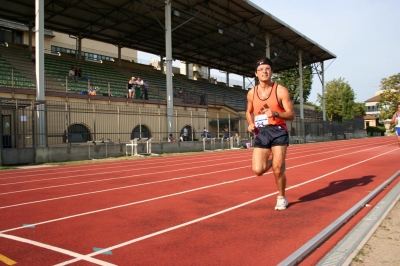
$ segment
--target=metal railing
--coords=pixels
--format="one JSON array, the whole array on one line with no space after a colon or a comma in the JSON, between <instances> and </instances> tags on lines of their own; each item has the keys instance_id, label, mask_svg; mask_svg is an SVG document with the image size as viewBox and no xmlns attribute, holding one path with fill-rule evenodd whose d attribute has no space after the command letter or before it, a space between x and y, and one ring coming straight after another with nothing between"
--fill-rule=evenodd
<instances>
[{"instance_id":1,"label":"metal railing","mask_svg":"<svg viewBox=\"0 0 400 266\"><path fill-rule=\"evenodd\" d=\"M2 115L1 135L4 148L19 148L34 147L38 145L54 146L68 144L87 143L87 141L96 141L107 140L111 143L126 143L135 138L152 138L154 142L160 142L167 141L168 133L168 123L167 110L164 106L156 107L144 107L140 105L87 103L64 101L37 101L33 100L2 98L0 102L0 108ZM237 115L215 112L206 109L195 111L182 107L173 109L173 137L178 140L186 127L188 131L188 140L193 141L201 140L203 130L207 129L211 134L211 138L222 139L225 125L229 128L228 137L238 136L242 139L250 139L254 135L247 132L247 122L244 115ZM366 137L362 119L340 122L326 122L316 119L301 120L298 116L294 121L286 121L292 143L295 138L301 138L303 142L326 141L350 138L357 138ZM301 130L303 122L305 131Z\"/></svg>"}]
</instances>

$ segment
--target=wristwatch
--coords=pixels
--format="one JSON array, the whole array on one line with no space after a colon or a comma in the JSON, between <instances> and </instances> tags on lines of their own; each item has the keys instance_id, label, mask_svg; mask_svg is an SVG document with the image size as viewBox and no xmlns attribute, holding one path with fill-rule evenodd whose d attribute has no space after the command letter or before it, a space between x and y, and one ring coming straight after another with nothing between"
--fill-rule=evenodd
<instances>
[{"instance_id":1,"label":"wristwatch","mask_svg":"<svg viewBox=\"0 0 400 266\"><path fill-rule=\"evenodd\" d=\"M273 115L273 117L279 117L279 113L278 112L274 112Z\"/></svg>"}]
</instances>

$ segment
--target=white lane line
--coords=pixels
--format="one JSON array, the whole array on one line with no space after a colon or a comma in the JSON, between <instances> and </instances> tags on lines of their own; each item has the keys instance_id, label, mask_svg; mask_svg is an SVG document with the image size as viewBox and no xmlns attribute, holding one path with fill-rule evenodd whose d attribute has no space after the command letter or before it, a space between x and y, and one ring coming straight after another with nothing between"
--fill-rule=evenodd
<instances>
[{"instance_id":1,"label":"white lane line","mask_svg":"<svg viewBox=\"0 0 400 266\"><path fill-rule=\"evenodd\" d=\"M0 195L4 195L33 191L41 190L45 189L63 187L77 185L92 183L102 182L106 181L124 179L137 177L151 175L158 175L167 173L183 171L196 169L205 167L202 164L201 166L191 167L192 168L175 169L157 172L148 173L131 175L119 177L102 179L88 181L73 183L59 185L43 187L30 189L0 193ZM244 160L240 161L231 161L223 163L219 163L212 165L207 165L207 168L213 166L218 166L226 164L231 164L246 161ZM99 175L98 173L95 175Z\"/></svg>"},{"instance_id":2,"label":"white lane line","mask_svg":"<svg viewBox=\"0 0 400 266\"><path fill-rule=\"evenodd\" d=\"M176 178L169 179L138 184L127 186L113 188L102 190L96 191L77 194L60 197L53 198L35 201L22 203L0 207L2 209L14 207L31 204L43 202L56 200L74 197L111 191L116 190L130 188L138 186L153 184L172 181L182 179L194 177L204 175L222 172L241 169L249 166L242 166L242 167L226 169L213 172L207 172L202 174L198 174ZM370 148L349 153L327 158L314 161L295 166L288 167L288 169L299 167L311 164L344 156L360 152L364 152L364 151L377 148L378 147L373 147L375 148ZM294 158L290 159L295 159L304 157L313 156L326 153L330 153L328 152L319 153L310 155L301 156ZM160 174L158 173L151 173L154 174ZM147 174L142 174L145 175Z\"/></svg>"},{"instance_id":3,"label":"white lane line","mask_svg":"<svg viewBox=\"0 0 400 266\"><path fill-rule=\"evenodd\" d=\"M32 240L26 239L21 237L4 234L0 233L0 237L6 238L12 240L32 245L49 250L64 254L69 256L74 257L79 260L83 260L94 263L98 265L110 266L114 266L116 264L113 264L97 259L68 250L43 243Z\"/></svg>"},{"instance_id":4,"label":"white lane line","mask_svg":"<svg viewBox=\"0 0 400 266\"><path fill-rule=\"evenodd\" d=\"M74 170L67 169L67 171L60 172L59 169L52 168L42 169L34 168L34 174L27 174L30 172L24 171L21 176L16 176L0 178L0 180L6 180L18 178L23 178L39 176L43 174L42 171L45 174L48 174L50 170L55 170L57 175L68 173L85 170L88 169L92 169L94 165L97 167L101 166L101 169L116 169L114 168L120 165L125 167L128 160L123 161L113 162L108 162L105 164L79 164L79 168L75 165L67 168L77 167ZM187 159L186 155L185 157L164 157L156 160L151 160L151 163L147 159L145 164L144 161L139 160L135 161L135 165L139 165L141 167L149 165L160 165L160 163L171 161L175 161L178 158L182 159L184 162L189 161L189 163L197 162L200 159L191 157ZM214 157L223 160L227 158L231 158L232 153L227 152L222 153L207 153L207 155L200 154L201 158L211 159L211 161L215 161ZM298 153L302 153L308 150L314 150L316 149L311 147L313 146L307 145L303 147L297 147L290 146L291 155ZM319 143L314 143L320 145L319 150L326 149L331 149L331 145L326 142ZM336 147L356 147L361 145L357 143L349 145L350 144L339 143L343 145L336 145ZM244 154L250 152L246 150L241 150L240 154ZM38 181L51 180L51 179L38 180ZM12 171L18 171L19 169L15 170L9 170ZM236 151L231 152L238 152L239 150L234 150ZM365 143L362 145L365 146ZM246 158L248 155L246 154Z\"/></svg>"},{"instance_id":5,"label":"white lane line","mask_svg":"<svg viewBox=\"0 0 400 266\"><path fill-rule=\"evenodd\" d=\"M23 173L22 172L20 176L16 176L0 178L0 180L6 179L10 179L31 177L40 176L44 174L49 174L49 170L53 170L56 171L55 174L59 174L74 173L77 171L84 171L89 169L92 170L94 166L103 170L106 169L114 169L119 166L126 167L128 163L133 161L127 160L123 160L116 163L107 162L103 164L101 163L93 163L79 164L79 167L76 167L76 169L68 169L65 171L60 171L60 169L54 168L49 169L49 168L41 170L36 168L33 174ZM134 160L135 166L145 167L153 165L159 166L161 164L172 161L177 161L178 158L180 163L189 164L196 162L198 162L199 158L187 158L184 156L179 157L163 157L158 160ZM232 158L231 154L225 154L227 153L217 155L217 153L214 153L215 156L207 156L205 155L200 157L200 161L204 157L204 161L226 160L228 158ZM243 159L249 156L247 155L243 155ZM2 173L6 173L6 171L2 171Z\"/></svg>"},{"instance_id":6,"label":"white lane line","mask_svg":"<svg viewBox=\"0 0 400 266\"><path fill-rule=\"evenodd\" d=\"M128 172L144 170L161 168L160 167L160 164L150 167L148 167L138 168L136 164L134 169L130 168L127 168L124 170L119 169L119 170L105 172L89 173L74 175L66 176L62 177L48 178L32 180L21 181L12 183L8 183L0 184L0 186L6 186L18 184L22 184L36 182L54 180L59 180L64 179L81 177L96 176L111 174L115 173ZM228 159L224 158L218 158L220 159L215 159L207 161L202 161L203 165L196 167L198 168L205 167L204 165L205 163L207 167L212 166L217 166L221 164L207 165L208 162L222 161L226 161ZM193 162L189 162L187 163L186 163L169 164L168 167L180 166L185 165L193 165ZM248 158L235 162L250 161L249 156L245 156ZM180 170L192 169L194 168L184 168L186 169L182 169ZM175 171L179 171L179 169L177 170L171 170L168 172ZM61 173L54 173L58 175L63 174ZM229 162L226 163L235 163L231 161ZM100 179L100 181L103 180L108 180L106 179ZM116 167L112 167L113 170Z\"/></svg>"},{"instance_id":7,"label":"white lane line","mask_svg":"<svg viewBox=\"0 0 400 266\"><path fill-rule=\"evenodd\" d=\"M239 208L261 200L274 195L278 194L278 192L274 192L263 196L240 204L211 214L203 217L199 218L165 229L156 232L137 238L103 249L86 255L86 256L90 257L95 256L104 252L111 251L115 249L123 247L133 243L137 242L156 236L190 225L225 213ZM288 187L286 190L294 189L309 183L320 179L333 174L344 170L354 166L371 160L384 155L398 150L397 148L395 149L367 159L344 167L326 174L320 176L310 180ZM79 258L76 258L56 265L63 265L67 265L80 260Z\"/></svg>"},{"instance_id":8,"label":"white lane line","mask_svg":"<svg viewBox=\"0 0 400 266\"><path fill-rule=\"evenodd\" d=\"M203 173L201 174L196 174L187 176L179 177L163 180L149 182L131 185L101 190L71 195L53 198L35 201L22 203L18 204L5 206L1 207L0 208L1 209L9 208L19 206L43 202L56 200L68 198L80 196L93 194L111 191L116 190L129 188L148 185L167 182L178 180L195 177L212 174L220 173L230 171L232 171L244 168L248 168L250 166L241 166L243 167L232 168L216 171Z\"/></svg>"},{"instance_id":9,"label":"white lane line","mask_svg":"<svg viewBox=\"0 0 400 266\"><path fill-rule=\"evenodd\" d=\"M91 183L96 182L100 182L112 180L129 178L139 176L154 174L161 174L166 172L157 172L155 173L151 173L125 176L108 179L101 179L83 182L66 184L54 186L50 186L39 188L8 192L0 193L0 195L5 195L9 194L25 192L35 190L60 187L67 186L83 184L87 182ZM125 170L121 170L109 172L95 173L86 174L78 175L63 177L50 178L46 179L34 180L17 182L13 183L3 184L3 186L7 185L33 182L46 181L56 179L56 180L68 178L74 178L84 176L88 176L95 175L97 176L103 174L118 173L126 171L132 171L132 169ZM167 172L178 171L182 171L187 170L212 166L218 166L224 164L235 163L239 162L250 161L250 158L246 158L248 159L238 161L223 163L211 165L204 166L204 163L200 166L193 168L189 168L181 169L166 171ZM286 159L289 160L305 157L313 156L321 154L329 153L347 150L354 147L347 147L342 149L335 149L334 151L331 149L327 151L318 153L309 154L302 156ZM159 165L154 167L148 168L137 168L134 170L147 170L153 168L159 168ZM178 167L184 164L177 164ZM212 160L213 163L217 160ZM227 159L223 158L222 161ZM372 148L377 148L376 146ZM388 145L390 144L385 144Z\"/></svg>"},{"instance_id":10,"label":"white lane line","mask_svg":"<svg viewBox=\"0 0 400 266\"><path fill-rule=\"evenodd\" d=\"M250 177L246 177L233 180L227 181L220 183L201 187L184 191L174 193L153 198L143 200L129 203L115 206L96 210L73 215L45 221L36 223L32 223L29 225L34 226L35 226L43 224L46 224L58 221L65 220L73 218L87 215L91 214L98 213L110 210L121 208L138 204L157 200L188 193L205 189L219 186L227 184L231 184L237 182L257 177L255 176L248 176ZM3 233L25 228L24 226L20 226L20 227L13 228L1 231L0 232L1 233Z\"/></svg>"},{"instance_id":11,"label":"white lane line","mask_svg":"<svg viewBox=\"0 0 400 266\"><path fill-rule=\"evenodd\" d=\"M227 181L220 183L201 187L184 191L174 193L153 198L125 204L92 211L63 217L46 221L30 224L33 226L50 223L54 222L73 218L101 212L115 209L134 205L147 202L170 197L184 194L205 189L214 187L226 184L229 184L249 179L256 177L257 176L250 176L233 180ZM288 167L287 169L295 168L307 165L318 162L329 160L333 158L341 157L347 155L357 152L353 152L346 154L337 156L323 159L316 161L306 163L299 165ZM12 231L24 228L23 226L18 227L1 231L0 232L1 233ZM383 153L372 158L378 157L387 153ZM374 148L365 149L365 150L374 149ZM270 174L273 172L269 172L265 174Z\"/></svg>"},{"instance_id":12,"label":"white lane line","mask_svg":"<svg viewBox=\"0 0 400 266\"><path fill-rule=\"evenodd\" d=\"M137 186L144 185L166 182L175 180L187 178L187 177L182 177L178 178L174 178L165 180L149 182L145 183L126 186L108 189L89 192L66 196L54 198L35 201L5 206L0 207L0 209L8 208L13 207L30 204L42 202L55 200L74 197L85 195L98 193L121 189L129 188ZM343 154L336 156L310 162L296 166L288 167L288 169L306 165L332 159L343 156L368 150L377 148L379 147L367 148L369 149L360 150L350 153ZM310 155L300 156L295 158L287 159L290 160L309 156L313 156L330 152L321 152L323 153L318 153ZM4 193L0 193L0 195L5 194L9 194L22 192L26 192L26 190L21 191L17 191ZM141 174L143 175L138 175L123 177L116 178L116 179L133 177L146 175L148 174ZM217 172L229 171L233 169L228 169L226 170L215 171ZM243 168L249 166L241 166L243 167L234 168L235 170ZM188 177L194 177L198 175L205 175L203 174L198 174L189 176ZM165 173L163 172L156 173L148 173L153 174ZM193 168L186 168L187 171ZM103 179L99 181L107 180L108 179ZM95 182L94 180L89 182ZM75 185L73 184L67 184L70 185ZM67 186L65 185L59 185L62 186ZM346 150L345 148L341 150ZM220 165L222 164L217 164ZM80 184L82 183L77 183Z\"/></svg>"}]
</instances>

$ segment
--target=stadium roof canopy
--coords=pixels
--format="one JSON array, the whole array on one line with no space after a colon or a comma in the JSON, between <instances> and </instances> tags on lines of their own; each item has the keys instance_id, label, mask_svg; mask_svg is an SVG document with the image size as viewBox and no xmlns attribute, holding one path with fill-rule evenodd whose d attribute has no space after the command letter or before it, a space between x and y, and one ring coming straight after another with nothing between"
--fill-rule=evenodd
<instances>
[{"instance_id":1,"label":"stadium roof canopy","mask_svg":"<svg viewBox=\"0 0 400 266\"><path fill-rule=\"evenodd\" d=\"M271 59L275 62L275 72L297 67L299 49L303 50L303 65L310 64L336 58L336 56L248 0L172 0L172 59L194 63L229 72L250 77L254 76L254 65L255 61L266 54L266 36L269 35ZM82 37L117 45L159 55L165 55L165 0L48 0L44 0L45 12L45 29L66 33L77 36L80 32ZM35 21L35 0L0 0L0 17L28 25L30 21Z\"/></svg>"}]
</instances>

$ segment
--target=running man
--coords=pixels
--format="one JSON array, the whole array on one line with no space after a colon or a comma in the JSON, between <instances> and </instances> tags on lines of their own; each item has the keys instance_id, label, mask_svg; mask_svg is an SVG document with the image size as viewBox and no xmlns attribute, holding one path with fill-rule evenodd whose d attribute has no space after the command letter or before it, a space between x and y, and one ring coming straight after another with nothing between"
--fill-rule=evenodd
<instances>
[{"instance_id":1,"label":"running man","mask_svg":"<svg viewBox=\"0 0 400 266\"><path fill-rule=\"evenodd\" d=\"M294 113L288 90L282 86L272 82L273 68L273 62L268 58L264 58L256 63L255 70L255 76L259 79L259 84L249 91L247 95L247 102L246 117L248 124L248 132L255 132L255 143L252 158L252 170L258 177L265 173L272 167L278 189L278 195L275 210L285 210L288 204L285 194L286 185L285 164L285 160L289 138L287 126L285 120L294 120ZM273 160L267 160L272 153Z\"/></svg>"},{"instance_id":2,"label":"running man","mask_svg":"<svg viewBox=\"0 0 400 266\"><path fill-rule=\"evenodd\" d=\"M391 122L391 124L395 124L395 131L398 137L398 143L400 148L400 102L398 102L397 105L397 111L393 116Z\"/></svg>"}]
</instances>

